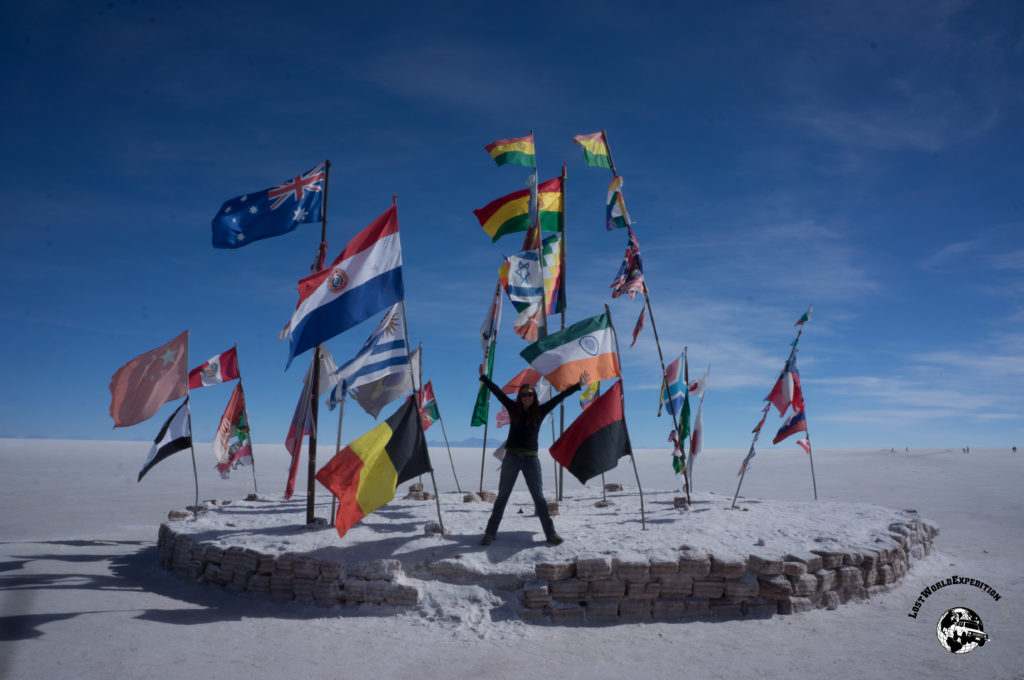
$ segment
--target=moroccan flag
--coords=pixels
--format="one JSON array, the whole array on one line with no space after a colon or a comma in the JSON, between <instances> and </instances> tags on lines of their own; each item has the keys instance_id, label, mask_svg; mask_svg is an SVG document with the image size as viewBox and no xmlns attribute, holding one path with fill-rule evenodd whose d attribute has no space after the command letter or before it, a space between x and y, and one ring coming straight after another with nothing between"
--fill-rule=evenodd
<instances>
[{"instance_id":1,"label":"moroccan flag","mask_svg":"<svg viewBox=\"0 0 1024 680\"><path fill-rule=\"evenodd\" d=\"M644 278L642 260L640 254L638 239L632 231L627 228L628 232L627 246L622 263L615 279L611 284L613 298L629 293L630 299L635 298L636 292L644 292Z\"/></svg>"},{"instance_id":2,"label":"moroccan flag","mask_svg":"<svg viewBox=\"0 0 1024 680\"><path fill-rule=\"evenodd\" d=\"M235 387L221 420L213 442L213 449L218 461L215 467L223 480L229 478L230 471L244 465L252 465L252 452L243 391L240 382Z\"/></svg>"},{"instance_id":3,"label":"moroccan flag","mask_svg":"<svg viewBox=\"0 0 1024 680\"><path fill-rule=\"evenodd\" d=\"M500 278L496 285L490 306L480 329L481 346L483 351L483 362L487 378L492 378L496 340L500 324L501 312L501 295L502 287ZM486 385L481 382L471 420L471 426L478 426L486 424L489 410L490 393Z\"/></svg>"},{"instance_id":4,"label":"moroccan flag","mask_svg":"<svg viewBox=\"0 0 1024 680\"><path fill-rule=\"evenodd\" d=\"M493 201L483 208L473 211L483 229L491 237L492 242L509 233L526 232L530 226L530 189L522 189ZM538 196L538 215L541 231L548 232L561 232L564 227L564 198L561 178L557 177L540 184L537 188Z\"/></svg>"},{"instance_id":5,"label":"moroccan flag","mask_svg":"<svg viewBox=\"0 0 1024 680\"><path fill-rule=\"evenodd\" d=\"M409 398L394 414L336 454L316 475L316 479L335 495L338 501L335 523L339 536L343 537L351 527L375 510L393 499L397 485L417 476L432 471L429 456L415 401Z\"/></svg>"},{"instance_id":6,"label":"moroccan flag","mask_svg":"<svg viewBox=\"0 0 1024 680\"><path fill-rule=\"evenodd\" d=\"M579 398L581 409L586 410L600 394L600 382L592 382L582 391Z\"/></svg>"},{"instance_id":7,"label":"moroccan flag","mask_svg":"<svg viewBox=\"0 0 1024 680\"><path fill-rule=\"evenodd\" d=\"M588 374L585 383L620 377L620 369L614 347L614 338L608 311L600 315L586 319L549 335L526 347L520 354L528 363L545 377L555 390L561 391L578 382L584 373Z\"/></svg>"},{"instance_id":8,"label":"moroccan flag","mask_svg":"<svg viewBox=\"0 0 1024 680\"><path fill-rule=\"evenodd\" d=\"M402 257L397 210L393 205L352 239L330 266L298 281L300 299L289 323L288 332L290 343L287 367L294 357L339 334L404 299L404 288L402 276Z\"/></svg>"},{"instance_id":9,"label":"moroccan flag","mask_svg":"<svg viewBox=\"0 0 1024 680\"><path fill-rule=\"evenodd\" d=\"M596 399L573 423L550 448L551 456L584 484L590 479L616 467L619 457L633 454L623 415L621 381L616 381L607 392Z\"/></svg>"},{"instance_id":10,"label":"moroccan flag","mask_svg":"<svg viewBox=\"0 0 1024 680\"><path fill-rule=\"evenodd\" d=\"M418 393L418 401L420 417L422 425L422 428L425 432L432 424L440 419L438 406L433 391L432 384L429 380Z\"/></svg>"},{"instance_id":11,"label":"moroccan flag","mask_svg":"<svg viewBox=\"0 0 1024 680\"><path fill-rule=\"evenodd\" d=\"M237 248L255 241L292 232L298 224L320 221L326 180L326 165L321 163L310 171L281 183L274 187L254 192L225 201L212 221L212 242L214 248Z\"/></svg>"},{"instance_id":12,"label":"moroccan flag","mask_svg":"<svg viewBox=\"0 0 1024 680\"><path fill-rule=\"evenodd\" d=\"M772 443L776 444L794 434L803 431L807 431L805 415L804 412L797 412L792 414L783 424L775 436Z\"/></svg>"},{"instance_id":13,"label":"moroccan flag","mask_svg":"<svg viewBox=\"0 0 1024 680\"><path fill-rule=\"evenodd\" d=\"M236 379L240 376L237 363L237 350L235 346L228 350L211 358L204 363L189 371L189 389L195 389L205 386L217 384Z\"/></svg>"},{"instance_id":14,"label":"moroccan flag","mask_svg":"<svg viewBox=\"0 0 1024 680\"><path fill-rule=\"evenodd\" d=\"M192 444L189 414L189 402L187 397L184 402L176 409L164 424L155 439L146 461L139 473L137 481L141 481L143 477L154 465L175 453L189 448Z\"/></svg>"},{"instance_id":15,"label":"moroccan flag","mask_svg":"<svg viewBox=\"0 0 1024 680\"><path fill-rule=\"evenodd\" d=\"M510 163L531 168L536 168L534 137L532 133L524 137L504 139L493 142L484 148L492 157L498 166Z\"/></svg>"},{"instance_id":16,"label":"moroccan flag","mask_svg":"<svg viewBox=\"0 0 1024 680\"><path fill-rule=\"evenodd\" d=\"M612 230L631 226L631 221L625 206L622 191L623 177L616 175L611 181L608 191L606 214L606 230Z\"/></svg>"},{"instance_id":17,"label":"moroccan flag","mask_svg":"<svg viewBox=\"0 0 1024 680\"><path fill-rule=\"evenodd\" d=\"M610 152L603 132L591 133L593 134L577 135L573 137L574 142L582 147L585 162L588 166L597 167L601 167L611 169L611 165Z\"/></svg>"},{"instance_id":18,"label":"moroccan flag","mask_svg":"<svg viewBox=\"0 0 1024 680\"><path fill-rule=\"evenodd\" d=\"M110 380L111 402L109 412L114 421L114 428L134 425L151 417L167 402L187 395L188 377L187 360L189 331L187 330L171 341L136 357L117 370Z\"/></svg>"}]
</instances>

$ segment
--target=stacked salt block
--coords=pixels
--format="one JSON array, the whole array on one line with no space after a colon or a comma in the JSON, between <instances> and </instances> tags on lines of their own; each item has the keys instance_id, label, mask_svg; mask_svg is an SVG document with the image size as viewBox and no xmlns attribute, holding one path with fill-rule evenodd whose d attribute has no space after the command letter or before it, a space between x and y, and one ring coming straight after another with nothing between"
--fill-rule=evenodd
<instances>
[{"instance_id":1,"label":"stacked salt block","mask_svg":"<svg viewBox=\"0 0 1024 680\"><path fill-rule=\"evenodd\" d=\"M400 562L390 558L350 564L322 561L309 556L292 554L267 555L239 547L224 548L213 544L197 542L186 534L176 534L168 524L162 524L158 537L158 555L161 564L186 579L223 588L231 592L283 602L294 601L328 607L338 605L355 606L364 603L402 607L415 606L419 600L419 589L407 582Z\"/></svg>"},{"instance_id":2,"label":"stacked salt block","mask_svg":"<svg viewBox=\"0 0 1024 680\"><path fill-rule=\"evenodd\" d=\"M801 612L816 608L833 610L846 602L864 600L883 592L906 573L912 562L930 554L938 529L912 515L909 520L888 525L888 536L876 538L874 544L775 556L760 553L744 556L715 554L688 548L650 556L612 557L605 555L579 556L567 561L537 563L531 575L479 571L453 558L417 564L415 579L406 577L401 562L390 558L344 565L295 554L265 555L249 549L200 542L164 523L158 532L159 563L183 578L219 587L231 592L283 602L293 601L324 606L371 604L401 607L415 606L421 598L417 585L433 580L479 585L510 594L518 603L522 620L562 624L702 618L762 617Z\"/></svg>"}]
</instances>

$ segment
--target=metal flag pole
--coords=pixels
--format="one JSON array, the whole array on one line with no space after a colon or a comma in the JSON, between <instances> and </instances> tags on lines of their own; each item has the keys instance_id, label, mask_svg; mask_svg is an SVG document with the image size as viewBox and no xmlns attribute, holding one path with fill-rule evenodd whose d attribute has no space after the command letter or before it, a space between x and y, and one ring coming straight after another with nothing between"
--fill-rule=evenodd
<instances>
[{"instance_id":1,"label":"metal flag pole","mask_svg":"<svg viewBox=\"0 0 1024 680\"><path fill-rule=\"evenodd\" d=\"M560 289L563 301L561 313L560 330L565 328L567 302L566 289L566 256L567 244L566 221L566 197L567 163L563 161L562 173L561 177L562 203L562 219L561 240L559 256L560 269L559 274L561 281ZM557 483L557 491L556 498L559 502L563 499L564 485L564 468L556 465ZM559 404L559 437L564 433L565 427L564 402ZM552 427L555 425L552 419Z\"/></svg>"},{"instance_id":2,"label":"metal flag pole","mask_svg":"<svg viewBox=\"0 0 1024 680\"><path fill-rule=\"evenodd\" d=\"M186 372L186 405L189 434L189 443L192 459L195 487L195 500L193 513L196 517L199 511L198 500L199 495L198 490L198 478L197 467L194 449L192 430L190 400L190 391L188 385L188 376ZM185 368L187 372L189 364L189 343L186 343L186 355Z\"/></svg>"},{"instance_id":3,"label":"metal flag pole","mask_svg":"<svg viewBox=\"0 0 1024 680\"><path fill-rule=\"evenodd\" d=\"M346 392L342 390L341 399L339 406L339 412L338 425L335 455L336 457L341 450L341 438L343 415L346 398ZM337 497L332 494L331 509L331 515L329 519L330 526L335 526Z\"/></svg>"},{"instance_id":4,"label":"metal flag pole","mask_svg":"<svg viewBox=\"0 0 1024 680\"><path fill-rule=\"evenodd\" d=\"M438 518L442 537L446 533L441 512L441 508L437 486L436 479L429 454L429 449L426 445L424 437L424 447L427 457L427 462L433 486ZM407 317L404 299L400 301L403 319L403 328L405 336L405 340L407 351L410 346ZM412 405L416 408L416 427L420 429L421 436L423 436L422 428L422 424L419 413L419 406L418 402ZM410 360L409 365L409 371L414 389L416 386L416 376L413 370L412 362ZM397 206L397 195L395 195L393 200Z\"/></svg>"},{"instance_id":5,"label":"metal flag pole","mask_svg":"<svg viewBox=\"0 0 1024 680\"><path fill-rule=\"evenodd\" d=\"M314 366L311 379L311 393L310 416L312 424L312 430L309 435L307 477L307 497L306 520L307 526L315 522L316 448L318 421L319 378L321 359L320 345L316 345L314 352ZM326 239L327 206L329 179L330 161L326 159L321 220L321 240L313 270L318 270L322 255L326 253L327 244Z\"/></svg>"},{"instance_id":6,"label":"metal flag pole","mask_svg":"<svg viewBox=\"0 0 1024 680\"><path fill-rule=\"evenodd\" d=\"M814 493L814 499L818 500L816 488L816 481L814 471L812 448L809 434L809 430L805 431L808 447L807 452L809 456L810 461L810 465L812 476L812 482ZM805 424L806 422L806 414L805 416Z\"/></svg>"},{"instance_id":7,"label":"metal flag pole","mask_svg":"<svg viewBox=\"0 0 1024 680\"><path fill-rule=\"evenodd\" d=\"M735 509L739 491L742 484L750 457L754 449L755 443L757 439L757 433L753 440L748 451L747 457L744 460L743 467L731 507Z\"/></svg>"},{"instance_id":8,"label":"metal flag pole","mask_svg":"<svg viewBox=\"0 0 1024 680\"><path fill-rule=\"evenodd\" d=\"M643 492L634 455L630 446L630 457L633 467L638 487L640 498L640 503L642 530L646 530L645 521L645 514ZM621 369L621 358L617 338L617 334L613 325L609 307L605 303L605 308L615 343L616 351L616 357L619 367L619 374L620 387L622 382ZM623 423L624 429L626 423L625 418L624 389L620 389L620 400L623 417ZM626 431L628 442L628 428Z\"/></svg>"},{"instance_id":9,"label":"metal flag pole","mask_svg":"<svg viewBox=\"0 0 1024 680\"><path fill-rule=\"evenodd\" d=\"M438 420L441 425L442 431L445 441L453 473L453 477L457 487L457 491L461 494L461 488L458 481L452 453L443 422L443 418L441 417L439 405L435 393L434 400L438 410Z\"/></svg>"}]
</instances>

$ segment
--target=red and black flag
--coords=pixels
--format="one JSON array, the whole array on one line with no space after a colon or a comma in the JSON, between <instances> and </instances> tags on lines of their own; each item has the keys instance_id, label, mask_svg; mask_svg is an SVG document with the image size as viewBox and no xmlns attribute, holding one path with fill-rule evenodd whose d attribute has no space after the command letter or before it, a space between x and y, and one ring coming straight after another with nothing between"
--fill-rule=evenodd
<instances>
[{"instance_id":1,"label":"red and black flag","mask_svg":"<svg viewBox=\"0 0 1024 680\"><path fill-rule=\"evenodd\" d=\"M335 522L338 535L343 537L349 529L367 515L393 499L398 485L414 477L432 471L416 401L410 398L390 417L350 444L332 458L316 475L316 479L339 499Z\"/></svg>"},{"instance_id":2,"label":"red and black flag","mask_svg":"<svg viewBox=\"0 0 1024 680\"><path fill-rule=\"evenodd\" d=\"M621 381L617 381L606 393L595 399L552 446L550 452L553 458L584 484L590 479L616 467L619 458L632 453L623 413Z\"/></svg>"}]
</instances>

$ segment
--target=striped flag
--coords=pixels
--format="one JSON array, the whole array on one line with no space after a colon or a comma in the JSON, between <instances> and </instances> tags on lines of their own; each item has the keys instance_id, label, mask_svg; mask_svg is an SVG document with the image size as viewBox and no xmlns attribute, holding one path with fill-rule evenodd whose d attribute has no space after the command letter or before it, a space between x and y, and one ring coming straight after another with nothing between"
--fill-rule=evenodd
<instances>
[{"instance_id":1,"label":"striped flag","mask_svg":"<svg viewBox=\"0 0 1024 680\"><path fill-rule=\"evenodd\" d=\"M612 178L608 191L606 214L606 230L612 230L631 226L631 221L625 206L622 191L623 178L617 175Z\"/></svg>"},{"instance_id":2,"label":"striped flag","mask_svg":"<svg viewBox=\"0 0 1024 680\"><path fill-rule=\"evenodd\" d=\"M290 343L287 367L296 356L343 332L403 299L402 257L396 206L392 206L357 235L331 265L299 281L300 300L290 320L288 334Z\"/></svg>"},{"instance_id":3,"label":"striped flag","mask_svg":"<svg viewBox=\"0 0 1024 680\"><path fill-rule=\"evenodd\" d=\"M499 279L509 299L518 313L513 328L518 335L531 342L537 339L542 305L542 273L536 250L527 250L505 258L499 269Z\"/></svg>"},{"instance_id":4,"label":"striped flag","mask_svg":"<svg viewBox=\"0 0 1024 680\"><path fill-rule=\"evenodd\" d=\"M183 403L175 410L164 424L155 439L146 461L139 473L137 481L141 481L143 477L153 466L175 453L189 448L192 444L190 424L189 400L187 396Z\"/></svg>"},{"instance_id":5,"label":"striped flag","mask_svg":"<svg viewBox=\"0 0 1024 680\"><path fill-rule=\"evenodd\" d=\"M813 308L813 303L808 309L794 325L795 326L803 326L806 322L810 320L811 315Z\"/></svg>"},{"instance_id":6,"label":"striped flag","mask_svg":"<svg viewBox=\"0 0 1024 680\"><path fill-rule=\"evenodd\" d=\"M491 237L492 242L509 233L526 232L530 226L530 205L531 189L522 189L495 200L483 208L473 211L483 229ZM538 200L538 219L542 232L561 232L564 228L564 197L561 176L539 184L537 188Z\"/></svg>"},{"instance_id":7,"label":"striped flag","mask_svg":"<svg viewBox=\"0 0 1024 680\"><path fill-rule=\"evenodd\" d=\"M189 372L189 389L197 389L202 387L221 383L239 378L239 372L237 364L237 347L232 348L213 357Z\"/></svg>"},{"instance_id":8,"label":"striped flag","mask_svg":"<svg viewBox=\"0 0 1024 680\"><path fill-rule=\"evenodd\" d=\"M773 444L777 444L781 441L798 432L807 431L805 414L802 412L795 412L782 425L773 439Z\"/></svg>"},{"instance_id":9,"label":"striped flag","mask_svg":"<svg viewBox=\"0 0 1024 680\"><path fill-rule=\"evenodd\" d=\"M339 535L343 537L352 526L377 509L393 499L398 485L417 476L432 471L429 456L415 401L409 398L394 414L343 449L316 473L316 479L335 495L339 501L334 524Z\"/></svg>"},{"instance_id":10,"label":"striped flag","mask_svg":"<svg viewBox=\"0 0 1024 680\"><path fill-rule=\"evenodd\" d=\"M551 235L545 238L542 245L545 298L547 304L546 315L552 316L565 310L565 292L562 265L562 233Z\"/></svg>"},{"instance_id":11,"label":"striped flag","mask_svg":"<svg viewBox=\"0 0 1024 680\"><path fill-rule=\"evenodd\" d=\"M528 346L520 354L530 365L547 378L555 390L561 391L578 382L584 373L589 374L586 383L619 377L620 370L615 351L610 317L607 311L600 315L586 319L554 333Z\"/></svg>"},{"instance_id":12,"label":"striped flag","mask_svg":"<svg viewBox=\"0 0 1024 680\"><path fill-rule=\"evenodd\" d=\"M642 330L644 326L646 308L644 307L641 311L641 315L639 316L632 333L632 341L630 347L632 348L635 344L637 340L639 334Z\"/></svg>"},{"instance_id":13,"label":"striped flag","mask_svg":"<svg viewBox=\"0 0 1024 680\"><path fill-rule=\"evenodd\" d=\"M616 467L619 458L626 455L633 455L622 407L621 380L615 382L607 392L596 399L572 424L550 448L551 456L584 484L590 479Z\"/></svg>"},{"instance_id":14,"label":"striped flag","mask_svg":"<svg viewBox=\"0 0 1024 680\"><path fill-rule=\"evenodd\" d=\"M806 453L810 454L810 445L809 440L805 439L801 439L796 442L804 449Z\"/></svg>"},{"instance_id":15,"label":"striped flag","mask_svg":"<svg viewBox=\"0 0 1024 680\"><path fill-rule=\"evenodd\" d=\"M421 361L420 363L421 346L409 352L408 362L404 370L390 373L381 378L364 384L348 393L367 413L376 418L385 406L402 397L414 393L419 387L414 382L419 380Z\"/></svg>"},{"instance_id":16,"label":"striped flag","mask_svg":"<svg viewBox=\"0 0 1024 680\"><path fill-rule=\"evenodd\" d=\"M498 140L486 146L485 149L499 166L509 163L531 168L536 168L536 163L534 139L533 133L523 137Z\"/></svg>"},{"instance_id":17,"label":"striped flag","mask_svg":"<svg viewBox=\"0 0 1024 680\"><path fill-rule=\"evenodd\" d=\"M313 398L312 391L312 381L314 366L312 359L304 380L303 388L298 401L286 437L285 446L291 457L284 498L288 500L293 494L299 463L303 438L315 432L315 424L312 419L311 407Z\"/></svg>"},{"instance_id":18,"label":"striped flag","mask_svg":"<svg viewBox=\"0 0 1024 680\"><path fill-rule=\"evenodd\" d=\"M684 354L666 367L661 394L661 401L659 407L659 416L662 406L668 410L670 414L678 415L681 411L686 391L686 382L684 378L683 367Z\"/></svg>"},{"instance_id":19,"label":"striped flag","mask_svg":"<svg viewBox=\"0 0 1024 680\"><path fill-rule=\"evenodd\" d=\"M750 469L751 460L757 454L753 446L752 446L747 455L742 462L739 470L737 476L742 475L746 471Z\"/></svg>"},{"instance_id":20,"label":"striped flag","mask_svg":"<svg viewBox=\"0 0 1024 680\"><path fill-rule=\"evenodd\" d=\"M343 395L350 390L383 378L391 374L409 371L409 354L405 339L404 321L399 304L395 303L387 312L355 357L339 368L335 374L336 385L328 398L328 406L332 409L343 399Z\"/></svg>"},{"instance_id":21,"label":"striped flag","mask_svg":"<svg viewBox=\"0 0 1024 680\"><path fill-rule=\"evenodd\" d=\"M611 168L611 164L610 153L603 132L590 133L592 134L578 135L573 137L574 142L582 147L585 162L588 166L595 167Z\"/></svg>"}]
</instances>

